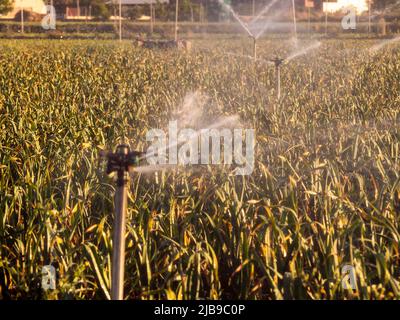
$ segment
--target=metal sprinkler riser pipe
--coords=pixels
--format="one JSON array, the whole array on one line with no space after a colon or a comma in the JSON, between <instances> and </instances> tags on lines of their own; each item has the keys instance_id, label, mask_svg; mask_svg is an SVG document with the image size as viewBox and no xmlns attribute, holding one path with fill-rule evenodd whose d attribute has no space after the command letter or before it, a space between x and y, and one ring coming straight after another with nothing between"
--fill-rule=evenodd
<instances>
[{"instance_id":1,"label":"metal sprinkler riser pipe","mask_svg":"<svg viewBox=\"0 0 400 320\"><path fill-rule=\"evenodd\" d=\"M128 145L123 144L118 146L115 153L107 153L107 175L113 172L117 172L117 186L115 194L115 213L113 229L113 243L111 285L111 300L123 300L124 271L125 257L125 229L126 221L127 199L129 172L131 168L139 163L139 157L143 155L144 153L136 151L131 151Z\"/></svg>"},{"instance_id":2,"label":"metal sprinkler riser pipe","mask_svg":"<svg viewBox=\"0 0 400 320\"><path fill-rule=\"evenodd\" d=\"M112 300L123 300L124 271L125 257L125 230L126 218L127 198L128 172L118 172L117 185L115 196L115 213L113 229L113 237L112 270L111 293Z\"/></svg>"},{"instance_id":3,"label":"metal sprinkler riser pipe","mask_svg":"<svg viewBox=\"0 0 400 320\"><path fill-rule=\"evenodd\" d=\"M284 63L285 59L280 58L276 57L276 58L269 60L274 63L275 67L276 76L277 92L277 99L279 100L281 96L281 78L280 69L282 64Z\"/></svg>"},{"instance_id":4,"label":"metal sprinkler riser pipe","mask_svg":"<svg viewBox=\"0 0 400 320\"><path fill-rule=\"evenodd\" d=\"M253 56L254 60L257 60L257 41L256 37L253 37Z\"/></svg>"},{"instance_id":5,"label":"metal sprinkler riser pipe","mask_svg":"<svg viewBox=\"0 0 400 320\"><path fill-rule=\"evenodd\" d=\"M279 100L281 96L281 82L280 69L280 65L277 65L276 68L277 85L277 99Z\"/></svg>"}]
</instances>

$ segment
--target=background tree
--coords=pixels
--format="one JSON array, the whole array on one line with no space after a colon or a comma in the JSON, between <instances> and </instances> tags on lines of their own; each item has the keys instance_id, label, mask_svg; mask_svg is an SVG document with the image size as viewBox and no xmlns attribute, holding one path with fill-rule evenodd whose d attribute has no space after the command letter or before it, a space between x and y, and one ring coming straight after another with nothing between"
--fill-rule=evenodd
<instances>
[{"instance_id":1,"label":"background tree","mask_svg":"<svg viewBox=\"0 0 400 320\"><path fill-rule=\"evenodd\" d=\"M5 14L9 12L12 8L12 0L0 0L0 14Z\"/></svg>"},{"instance_id":2,"label":"background tree","mask_svg":"<svg viewBox=\"0 0 400 320\"><path fill-rule=\"evenodd\" d=\"M106 4L106 0L80 0L78 5L82 8L87 8L85 12L89 12L89 7L91 7L91 12L94 17L98 19L107 19L111 16L109 8ZM53 0L53 3L56 10L57 14L64 14L66 11L67 6L71 8L76 8L78 1L76 0ZM83 14L83 12L80 13Z\"/></svg>"},{"instance_id":3,"label":"background tree","mask_svg":"<svg viewBox=\"0 0 400 320\"><path fill-rule=\"evenodd\" d=\"M90 0L88 4L89 5L92 7L92 15L96 18L101 20L105 20L109 18L111 16L110 11L108 6L106 5L104 0Z\"/></svg>"},{"instance_id":4,"label":"background tree","mask_svg":"<svg viewBox=\"0 0 400 320\"><path fill-rule=\"evenodd\" d=\"M139 18L143 15L150 15L149 9L145 6L141 5L133 5L135 6L131 6L126 9L126 14L130 19L134 20Z\"/></svg>"},{"instance_id":5,"label":"background tree","mask_svg":"<svg viewBox=\"0 0 400 320\"><path fill-rule=\"evenodd\" d=\"M376 0L372 1L372 8L375 9L380 10L384 9L389 6L392 5L398 1L396 0Z\"/></svg>"},{"instance_id":6,"label":"background tree","mask_svg":"<svg viewBox=\"0 0 400 320\"><path fill-rule=\"evenodd\" d=\"M57 16L58 15L62 15L66 13L66 8L69 7L76 7L77 2L75 1L77 0L53 0L53 4L55 8ZM50 4L50 1L45 2L45 3Z\"/></svg>"}]
</instances>

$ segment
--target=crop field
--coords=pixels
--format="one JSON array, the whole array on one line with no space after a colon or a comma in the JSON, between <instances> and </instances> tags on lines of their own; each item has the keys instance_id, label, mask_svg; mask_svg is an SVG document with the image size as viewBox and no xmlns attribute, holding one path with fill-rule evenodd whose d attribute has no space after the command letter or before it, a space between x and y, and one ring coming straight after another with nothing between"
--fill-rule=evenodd
<instances>
[{"instance_id":1,"label":"crop field","mask_svg":"<svg viewBox=\"0 0 400 320\"><path fill-rule=\"evenodd\" d=\"M257 61L250 59L252 43L247 38L194 40L191 51L138 49L130 42L78 40L1 40L0 45L0 299L110 299L115 176L106 174L101 150L112 150L124 140L135 150L147 150L146 132L153 128L167 128L169 120L182 117L196 123L199 109L205 126L216 120L236 116L236 126L255 129L255 169L248 176L232 175L232 165L179 166L160 170L135 170L130 175L127 216L124 299L400 299L400 48L378 39L320 39L316 47L310 38L299 39L297 46L288 37L259 39ZM50 264L57 269L57 289L47 291L41 290L41 267ZM275 67L266 61L276 56L294 57L281 66L281 98L277 99ZM356 288L350 291L342 286L342 268L345 264L355 267Z\"/></svg>"}]
</instances>

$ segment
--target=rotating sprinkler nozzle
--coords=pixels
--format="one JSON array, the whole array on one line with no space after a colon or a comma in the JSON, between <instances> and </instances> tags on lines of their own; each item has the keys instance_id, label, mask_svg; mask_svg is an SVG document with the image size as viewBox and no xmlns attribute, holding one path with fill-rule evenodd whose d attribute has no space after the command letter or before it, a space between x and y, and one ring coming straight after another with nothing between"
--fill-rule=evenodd
<instances>
[{"instance_id":1,"label":"rotating sprinkler nozzle","mask_svg":"<svg viewBox=\"0 0 400 320\"><path fill-rule=\"evenodd\" d=\"M129 172L132 167L136 166L139 162L140 157L142 157L145 153L138 151L130 151L129 145L123 144L118 145L115 153L110 152L106 154L107 160L108 160L107 165L106 173L109 174L113 172Z\"/></svg>"},{"instance_id":2,"label":"rotating sprinkler nozzle","mask_svg":"<svg viewBox=\"0 0 400 320\"><path fill-rule=\"evenodd\" d=\"M269 60L274 63L276 67L280 67L280 65L282 65L285 60L285 59L277 57L274 57L276 58Z\"/></svg>"},{"instance_id":3,"label":"rotating sprinkler nozzle","mask_svg":"<svg viewBox=\"0 0 400 320\"><path fill-rule=\"evenodd\" d=\"M125 144L117 146L115 153L109 152L105 154L107 161L107 166L106 173L109 174L113 172L117 172L117 186L115 194L115 214L113 236L112 271L111 288L111 300L123 300L124 269L125 257L125 228L127 201L127 195L129 175L130 169L139 164L139 158L145 154L143 152L135 151L130 151L130 147Z\"/></svg>"},{"instance_id":4,"label":"rotating sprinkler nozzle","mask_svg":"<svg viewBox=\"0 0 400 320\"><path fill-rule=\"evenodd\" d=\"M274 57L276 58L270 60L275 66L276 75L277 91L277 99L279 100L281 96L281 81L280 70L281 66L285 61L285 59L277 57Z\"/></svg>"}]
</instances>

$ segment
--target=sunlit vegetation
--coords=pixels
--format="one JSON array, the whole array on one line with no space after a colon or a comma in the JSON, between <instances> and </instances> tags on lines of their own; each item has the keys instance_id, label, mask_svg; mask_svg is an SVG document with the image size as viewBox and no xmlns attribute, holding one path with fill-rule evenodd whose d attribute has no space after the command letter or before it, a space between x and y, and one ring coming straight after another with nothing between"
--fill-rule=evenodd
<instances>
[{"instance_id":1,"label":"sunlit vegetation","mask_svg":"<svg viewBox=\"0 0 400 320\"><path fill-rule=\"evenodd\" d=\"M0 295L4 298L106 299L110 288L111 234L113 215L113 177L108 177L98 155L100 150L112 150L124 136L135 149L146 150L145 133L151 128L165 128L174 111L188 92L199 91L209 98L204 111L210 117L238 114L244 126L255 129L257 138L255 171L249 176L231 176L228 167L210 166L198 171L189 169L132 175L129 196L126 257L125 296L129 299L217 299L221 298L266 299L391 299L400 297L400 227L400 51L391 45L373 55L367 50L376 40L324 40L319 48L282 66L282 99L276 102L274 67L265 63L223 53L251 54L248 40L195 41L191 52L136 49L129 43L78 41L37 41L1 41L0 57ZM287 56L294 48L289 40L260 40L259 57L267 59L277 55ZM41 266L51 263L57 268L57 290L44 292L40 288ZM347 263L355 267L357 290L344 290L341 284L341 267Z\"/></svg>"}]
</instances>

